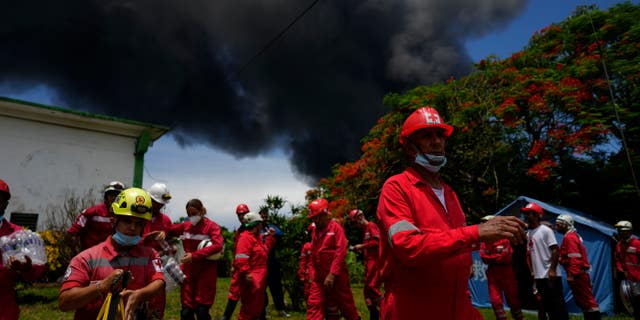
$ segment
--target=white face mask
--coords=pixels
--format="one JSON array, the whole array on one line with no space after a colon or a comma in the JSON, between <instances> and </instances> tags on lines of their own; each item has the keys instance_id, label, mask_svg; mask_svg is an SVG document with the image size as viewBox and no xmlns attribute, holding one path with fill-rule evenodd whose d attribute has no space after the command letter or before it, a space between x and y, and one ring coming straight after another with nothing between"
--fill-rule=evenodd
<instances>
[{"instance_id":1,"label":"white face mask","mask_svg":"<svg viewBox=\"0 0 640 320\"><path fill-rule=\"evenodd\" d=\"M437 173L447 162L446 156L441 156L429 154L419 153L415 157L415 163L419 164L430 172Z\"/></svg>"},{"instance_id":2,"label":"white face mask","mask_svg":"<svg viewBox=\"0 0 640 320\"><path fill-rule=\"evenodd\" d=\"M194 215L196 216L190 216L189 219L192 225L195 225L201 220L202 216L198 215Z\"/></svg>"}]
</instances>

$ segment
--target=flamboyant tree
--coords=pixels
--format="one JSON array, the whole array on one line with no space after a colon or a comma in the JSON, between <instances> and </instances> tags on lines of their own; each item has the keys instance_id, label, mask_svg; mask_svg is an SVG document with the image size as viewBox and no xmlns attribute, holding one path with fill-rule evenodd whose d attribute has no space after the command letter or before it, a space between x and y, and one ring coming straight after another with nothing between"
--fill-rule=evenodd
<instances>
[{"instance_id":1,"label":"flamboyant tree","mask_svg":"<svg viewBox=\"0 0 640 320\"><path fill-rule=\"evenodd\" d=\"M384 102L392 110L382 117L362 141L362 157L356 161L335 166L332 175L320 181L319 188L331 202L333 211L338 215L345 214L350 208L359 207L370 215L374 213L380 188L388 177L401 171L407 163L398 142L398 135L403 120L416 108L427 105L436 107L444 118L457 129L446 145L449 162L443 172L445 178L457 191L471 218L492 213L521 194L569 206L604 217L611 210L616 210L616 217L630 216L635 210L629 204L640 199L631 169L638 168L640 141L640 24L640 6L624 2L604 12L592 7L579 7L572 17L537 32L524 49L503 60L491 57L478 62L473 73L460 79L451 79L445 83L419 87L403 94L389 94Z\"/></svg>"}]
</instances>

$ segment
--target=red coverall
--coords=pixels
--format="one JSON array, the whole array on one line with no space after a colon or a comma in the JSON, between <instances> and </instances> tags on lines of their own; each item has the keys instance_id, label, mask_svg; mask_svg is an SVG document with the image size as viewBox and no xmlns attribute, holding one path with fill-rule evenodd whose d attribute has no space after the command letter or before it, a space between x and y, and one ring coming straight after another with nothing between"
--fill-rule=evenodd
<instances>
[{"instance_id":1,"label":"red coverall","mask_svg":"<svg viewBox=\"0 0 640 320\"><path fill-rule=\"evenodd\" d=\"M381 243L381 254L382 268L380 272L385 288L385 294L381 310L383 320L399 319L406 320L440 319L463 320L474 319L478 313L472 305L468 295L468 281L472 262L471 251L479 249L479 235L477 226L466 226L465 216L455 193L449 186L442 182L444 196L447 209L443 206L430 186L413 168L409 168L400 174L390 177L385 183L382 189L377 210L381 231L385 238Z\"/></svg>"},{"instance_id":2,"label":"red coverall","mask_svg":"<svg viewBox=\"0 0 640 320\"><path fill-rule=\"evenodd\" d=\"M322 230L316 227L312 234L312 244L311 257L314 273L314 279L311 285L306 316L308 320L337 319L340 311L347 320L360 319L357 311L350 286L348 270L347 269L345 259L347 252L347 241L344 230L340 224L334 220L330 220L327 226ZM330 272L335 275L335 281L332 289L326 289L324 285L324 280Z\"/></svg>"},{"instance_id":3,"label":"red coverall","mask_svg":"<svg viewBox=\"0 0 640 320\"><path fill-rule=\"evenodd\" d=\"M151 232L158 231L163 231L166 233L172 225L172 221L168 216L161 212L154 214L151 220L146 223L144 229L143 234L146 235ZM166 304L166 292L162 292L149 300L148 306L151 313L159 319L164 319L164 312ZM165 250L158 241L150 240L144 243L144 245L152 248L158 252Z\"/></svg>"},{"instance_id":4,"label":"red coverall","mask_svg":"<svg viewBox=\"0 0 640 320\"><path fill-rule=\"evenodd\" d=\"M299 279L303 282L304 286L304 291L305 303L309 296L310 287L313 276L313 270L311 260L311 242L305 242L301 250L299 262L299 266L298 275Z\"/></svg>"},{"instance_id":5,"label":"red coverall","mask_svg":"<svg viewBox=\"0 0 640 320\"><path fill-rule=\"evenodd\" d=\"M240 290L241 292L240 283L240 279L238 273L234 268L232 272L232 278L229 286L229 290L228 299L236 301L240 300ZM240 226L235 232L234 241L234 247L233 249L235 253L240 236L244 230L244 226Z\"/></svg>"},{"instance_id":6,"label":"red coverall","mask_svg":"<svg viewBox=\"0 0 640 320\"><path fill-rule=\"evenodd\" d=\"M615 256L616 268L621 272L626 274L627 280L634 282L640 282L640 240L634 237L630 237L627 241L619 241L616 246Z\"/></svg>"},{"instance_id":7,"label":"red coverall","mask_svg":"<svg viewBox=\"0 0 640 320\"><path fill-rule=\"evenodd\" d=\"M502 297L503 291L511 311L513 319L523 319L518 293L518 285L512 263L512 257L513 251L509 239L502 239L491 243L481 243L480 255L484 263L488 265L486 272L488 283L489 295L490 301L497 319L508 319L503 304Z\"/></svg>"},{"instance_id":8,"label":"red coverall","mask_svg":"<svg viewBox=\"0 0 640 320\"><path fill-rule=\"evenodd\" d=\"M574 229L569 231L565 234L560 247L560 254L559 261L567 274L568 283L571 289L577 306L584 311L589 311L598 310L599 306L594 297L592 290L592 286L588 272L591 267L588 258L586 251L581 238ZM570 281L571 277L574 280Z\"/></svg>"},{"instance_id":9,"label":"red coverall","mask_svg":"<svg viewBox=\"0 0 640 320\"><path fill-rule=\"evenodd\" d=\"M153 249L140 245L135 246L129 251L123 254L118 253L113 246L110 235L105 241L78 254L71 261L63 279L60 289L60 293L75 287L86 287L106 278L116 269L130 271L132 275L127 288L133 290L142 288L154 281L159 279L164 281L161 262L157 254ZM104 300L99 299L76 310L74 319L79 320L83 319L90 320L96 319Z\"/></svg>"},{"instance_id":10,"label":"red coverall","mask_svg":"<svg viewBox=\"0 0 640 320\"><path fill-rule=\"evenodd\" d=\"M363 232L363 252L365 268L365 277L364 292L365 302L367 306L378 305L381 300L382 296L381 292L379 288L380 286L378 274L379 268L379 252L380 232L378 226L369 220Z\"/></svg>"},{"instance_id":11,"label":"red coverall","mask_svg":"<svg viewBox=\"0 0 640 320\"><path fill-rule=\"evenodd\" d=\"M14 270L10 270L2 264L1 251L0 252L0 303L1 309L0 316L0 320L15 320L19 319L19 307L16 300L16 294L15 287L16 281L19 277L25 281L34 281L40 277L45 271L45 265L32 265L31 269L26 272L22 272L18 273ZM7 219L2 219L2 225L0 228L0 237L9 235L24 228L11 223Z\"/></svg>"},{"instance_id":12,"label":"red coverall","mask_svg":"<svg viewBox=\"0 0 640 320\"><path fill-rule=\"evenodd\" d=\"M111 220L111 215L107 209L106 202L101 203L86 209L79 214L67 232L74 236L78 236L80 239L81 250L84 250L102 242L113 233L113 226Z\"/></svg>"},{"instance_id":13,"label":"red coverall","mask_svg":"<svg viewBox=\"0 0 640 320\"><path fill-rule=\"evenodd\" d=\"M253 320L259 318L264 309L264 302L266 286L267 266L268 253L275 244L276 238L270 235L266 236L266 241L262 242L262 234L254 234L249 231L243 231L237 242L234 262L233 265L240 283L241 308L238 316L238 320ZM246 277L249 273L252 277L253 281L249 282Z\"/></svg>"},{"instance_id":14,"label":"red coverall","mask_svg":"<svg viewBox=\"0 0 640 320\"><path fill-rule=\"evenodd\" d=\"M181 302L184 307L195 310L199 306L204 306L209 307L213 305L216 291L217 273L217 261L207 260L206 258L223 250L223 238L219 226L210 219L203 217L201 221L194 226L188 221L171 226L168 235L173 237L182 235L182 241L185 252L192 254L192 262L181 265L182 270L186 276L186 278L181 288ZM203 240L211 240L213 245L197 250L197 246Z\"/></svg>"}]
</instances>

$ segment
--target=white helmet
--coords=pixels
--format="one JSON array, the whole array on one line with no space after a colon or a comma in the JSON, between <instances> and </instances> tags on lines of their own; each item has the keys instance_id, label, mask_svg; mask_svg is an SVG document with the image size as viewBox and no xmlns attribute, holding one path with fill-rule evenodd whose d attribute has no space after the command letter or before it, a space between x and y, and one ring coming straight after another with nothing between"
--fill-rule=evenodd
<instances>
[{"instance_id":1,"label":"white helmet","mask_svg":"<svg viewBox=\"0 0 640 320\"><path fill-rule=\"evenodd\" d=\"M496 216L492 215L485 215L487 216L483 216L480 220L484 222L486 222L494 218Z\"/></svg>"},{"instance_id":2,"label":"white helmet","mask_svg":"<svg viewBox=\"0 0 640 320\"><path fill-rule=\"evenodd\" d=\"M206 247L213 245L212 244L211 240L207 239L205 239L200 242L197 247L197 250L199 250ZM205 259L210 260L219 260L223 255L224 250L224 246L223 244L223 249L219 252L209 256Z\"/></svg>"},{"instance_id":3,"label":"white helmet","mask_svg":"<svg viewBox=\"0 0 640 320\"><path fill-rule=\"evenodd\" d=\"M566 214L561 214L556 218L556 222L560 221L561 222L571 227L574 227L574 219L570 216Z\"/></svg>"},{"instance_id":4,"label":"white helmet","mask_svg":"<svg viewBox=\"0 0 640 320\"><path fill-rule=\"evenodd\" d=\"M623 220L616 223L615 226L617 229L623 231L627 230L631 230L633 229L632 222Z\"/></svg>"},{"instance_id":5,"label":"white helmet","mask_svg":"<svg viewBox=\"0 0 640 320\"><path fill-rule=\"evenodd\" d=\"M115 192L119 193L125 189L126 189L125 185L122 182L118 181L112 181L105 187L104 192L105 196L108 192Z\"/></svg>"},{"instance_id":6,"label":"white helmet","mask_svg":"<svg viewBox=\"0 0 640 320\"><path fill-rule=\"evenodd\" d=\"M163 204L167 204L169 203L171 198L172 198L168 188L167 187L164 183L154 183L147 191L151 198L157 202Z\"/></svg>"},{"instance_id":7,"label":"white helmet","mask_svg":"<svg viewBox=\"0 0 640 320\"><path fill-rule=\"evenodd\" d=\"M257 213L251 212L247 212L243 218L243 222L245 226L245 227L250 228L258 224L258 223L263 221L262 217Z\"/></svg>"}]
</instances>

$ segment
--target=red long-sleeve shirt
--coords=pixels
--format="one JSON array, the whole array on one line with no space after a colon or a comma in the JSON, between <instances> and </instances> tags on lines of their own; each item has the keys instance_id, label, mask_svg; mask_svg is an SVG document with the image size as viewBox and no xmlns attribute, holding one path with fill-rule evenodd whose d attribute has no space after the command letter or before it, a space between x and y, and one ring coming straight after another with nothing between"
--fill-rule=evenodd
<instances>
[{"instance_id":1,"label":"red long-sleeve shirt","mask_svg":"<svg viewBox=\"0 0 640 320\"><path fill-rule=\"evenodd\" d=\"M589 262L585 247L580 237L574 229L565 234L560 247L560 253L559 262L564 268L568 275L575 276L591 268Z\"/></svg>"},{"instance_id":2,"label":"red long-sleeve shirt","mask_svg":"<svg viewBox=\"0 0 640 320\"><path fill-rule=\"evenodd\" d=\"M378 260L379 256L380 231L377 225L373 222L369 221L365 227L363 234L363 255L365 260Z\"/></svg>"},{"instance_id":3,"label":"red long-sleeve shirt","mask_svg":"<svg viewBox=\"0 0 640 320\"><path fill-rule=\"evenodd\" d=\"M482 242L480 250L480 256L484 263L488 265L497 264L511 264L512 260L512 256L513 250L510 243L509 239L502 239L496 241L492 243L488 243Z\"/></svg>"},{"instance_id":4,"label":"red long-sleeve shirt","mask_svg":"<svg viewBox=\"0 0 640 320\"><path fill-rule=\"evenodd\" d=\"M298 276L300 280L304 282L308 282L312 277L311 250L311 242L304 243L300 253L299 264Z\"/></svg>"},{"instance_id":5,"label":"red long-sleeve shirt","mask_svg":"<svg viewBox=\"0 0 640 320\"><path fill-rule=\"evenodd\" d=\"M113 233L113 226L110 213L105 202L94 206L93 206L82 211L77 217L67 232L72 235L77 236L80 238L81 249L84 250L89 248L102 242Z\"/></svg>"},{"instance_id":6,"label":"red long-sleeve shirt","mask_svg":"<svg viewBox=\"0 0 640 320\"><path fill-rule=\"evenodd\" d=\"M172 221L168 216L161 212L160 211L157 215L153 215L151 220L146 223L143 232L145 236L151 232L157 231L161 231L168 232L172 225ZM151 239L145 242L144 244L153 248L158 252L164 251L164 249L159 242Z\"/></svg>"},{"instance_id":7,"label":"red long-sleeve shirt","mask_svg":"<svg viewBox=\"0 0 640 320\"><path fill-rule=\"evenodd\" d=\"M330 220L326 227L322 230L316 228L313 233L312 238L311 258L315 275L314 276L317 281L323 281L329 273L336 275L340 275L347 272L345 259L347 252L348 242L344 230L340 224L334 220Z\"/></svg>"},{"instance_id":8,"label":"red long-sleeve shirt","mask_svg":"<svg viewBox=\"0 0 640 320\"><path fill-rule=\"evenodd\" d=\"M192 253L192 258L196 261L203 261L208 257L223 250L224 242L219 226L211 220L205 217L203 217L200 223L193 226L189 220L180 224L172 225L169 229L168 236L170 237L181 236L184 249L186 253ZM212 245L198 250L197 247L202 240L211 240Z\"/></svg>"},{"instance_id":9,"label":"red long-sleeve shirt","mask_svg":"<svg viewBox=\"0 0 640 320\"><path fill-rule=\"evenodd\" d=\"M621 240L617 243L616 248L615 256L616 268L621 272L625 272L628 280L635 282L640 281L640 240L634 237L630 237L627 241Z\"/></svg>"}]
</instances>

